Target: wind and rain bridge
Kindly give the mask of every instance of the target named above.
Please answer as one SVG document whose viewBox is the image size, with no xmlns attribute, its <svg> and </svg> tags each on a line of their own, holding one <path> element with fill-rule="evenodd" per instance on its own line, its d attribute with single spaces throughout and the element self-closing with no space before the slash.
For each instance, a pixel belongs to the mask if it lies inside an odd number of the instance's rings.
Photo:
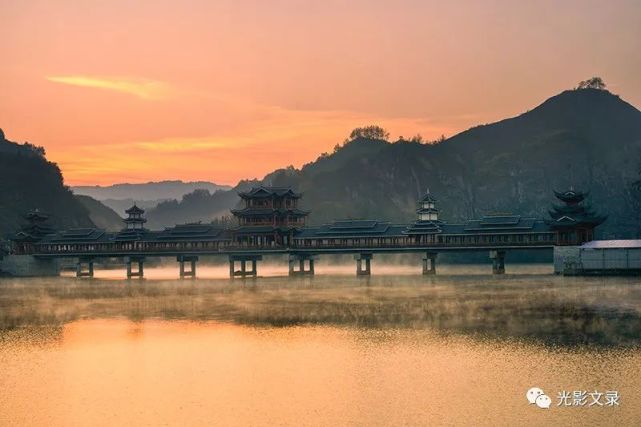
<svg viewBox="0 0 641 427">
<path fill-rule="evenodd" d="M 299 207 L 302 195 L 290 188 L 260 186 L 239 194 L 242 207 L 231 211 L 237 221 L 235 226 L 225 227 L 202 223 L 181 224 L 158 231 L 145 228 L 144 210 L 135 205 L 127 210 L 123 229 L 116 233 L 94 228 L 55 230 L 48 225 L 48 216 L 38 211 L 28 212 L 23 228 L 11 237 L 13 254 L 30 256 L 41 261 L 71 258 L 76 259 L 77 277 L 93 277 L 95 260 L 108 258 L 124 260 L 128 278 L 144 277 L 144 260 L 154 257 L 176 257 L 181 278 L 195 278 L 197 264 L 201 256 L 224 256 L 228 258 L 230 277 L 257 276 L 259 262 L 269 255 L 288 255 L 290 275 L 314 275 L 317 257 L 329 254 L 354 254 L 357 275 L 370 275 L 374 255 L 392 253 L 423 253 L 422 273 L 427 275 L 436 273 L 437 253 L 465 251 L 487 251 L 493 262 L 493 274 L 505 273 L 505 255 L 507 251 L 519 249 L 549 249 L 556 246 L 577 245 L 593 240 L 595 227 L 604 221 L 605 217 L 597 214 L 583 203 L 587 194 L 573 189 L 554 193 L 561 203 L 553 206 L 546 220 L 505 214 L 488 215 L 458 224 L 445 222 L 440 218 L 436 199 L 429 191 L 418 201 L 415 221 L 408 224 L 395 224 L 387 221 L 363 219 L 338 220 L 319 226 L 307 226 L 306 221 L 310 212 Z"/>
</svg>

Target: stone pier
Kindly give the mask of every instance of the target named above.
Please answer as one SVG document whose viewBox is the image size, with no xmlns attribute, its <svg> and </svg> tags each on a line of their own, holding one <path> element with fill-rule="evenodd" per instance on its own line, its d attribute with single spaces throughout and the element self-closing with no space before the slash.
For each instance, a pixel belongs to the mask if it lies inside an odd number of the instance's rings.
<svg viewBox="0 0 641 427">
<path fill-rule="evenodd" d="M 85 259 L 86 258 L 79 258 L 76 264 L 76 277 L 81 278 L 83 277 L 92 278 L 94 277 L 94 264 L 93 259 L 89 258 Z"/>
<path fill-rule="evenodd" d="M 130 279 L 135 277 L 141 279 L 144 277 L 144 268 L 143 266 L 144 262 L 144 258 L 134 257 L 126 257 L 125 259 L 127 270 L 127 278 Z M 137 264 L 137 270 L 133 270 L 132 265 Z"/>
<path fill-rule="evenodd" d="M 423 258 L 423 262 L 422 275 L 436 275 L 436 259 L 438 254 L 434 252 L 427 252 Z"/>
<path fill-rule="evenodd" d="M 356 276 L 367 276 L 371 275 L 371 261 L 373 257 L 373 253 L 361 253 L 353 256 L 356 261 Z"/>
<path fill-rule="evenodd" d="M 302 254 L 290 254 L 289 259 L 289 276 L 314 275 L 314 263 L 316 258 L 314 255 Z M 298 269 L 295 268 L 298 263 Z"/>
<path fill-rule="evenodd" d="M 505 258 L 506 252 L 502 250 L 491 250 L 489 255 L 493 262 L 493 266 L 492 270 L 493 274 L 505 274 Z"/>
<path fill-rule="evenodd" d="M 179 276 L 181 280 L 187 277 L 194 279 L 196 278 L 196 264 L 199 258 L 196 256 L 179 255 L 177 258 L 177 262 L 179 263 Z M 185 263 L 189 263 L 190 269 L 188 270 L 185 269 Z"/>
<path fill-rule="evenodd" d="M 255 277 L 257 276 L 257 261 L 262 260 L 262 255 L 229 255 L 229 270 L 230 278 L 239 277 L 244 278 L 248 276 Z M 236 265 L 238 262 L 240 266 L 240 269 L 236 270 Z M 252 268 L 248 269 L 248 263 L 250 263 L 251 267 Z"/>
<path fill-rule="evenodd" d="M 12 255 L 4 255 L 0 261 L 0 276 L 25 277 L 51 277 L 58 276 L 60 272 L 60 262 L 56 259 L 44 259 L 29 255 Z"/>
</svg>

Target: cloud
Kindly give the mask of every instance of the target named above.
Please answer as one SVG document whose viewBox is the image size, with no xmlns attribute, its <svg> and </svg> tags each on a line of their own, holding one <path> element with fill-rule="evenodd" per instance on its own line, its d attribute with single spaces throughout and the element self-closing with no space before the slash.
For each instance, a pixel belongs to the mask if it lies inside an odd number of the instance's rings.
<svg viewBox="0 0 641 427">
<path fill-rule="evenodd" d="M 157 81 L 140 79 L 106 77 L 86 76 L 75 75 L 73 76 L 47 76 L 46 79 L 52 82 L 82 87 L 94 88 L 113 91 L 132 95 L 145 100 L 158 100 L 168 97 L 171 91 L 169 86 L 165 83 Z"/>
</svg>

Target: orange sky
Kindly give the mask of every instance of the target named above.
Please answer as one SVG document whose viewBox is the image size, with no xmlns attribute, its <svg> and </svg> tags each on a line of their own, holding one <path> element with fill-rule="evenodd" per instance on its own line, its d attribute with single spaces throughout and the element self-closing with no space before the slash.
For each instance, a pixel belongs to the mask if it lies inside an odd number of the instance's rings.
<svg viewBox="0 0 641 427">
<path fill-rule="evenodd" d="M 50 159 L 59 163 L 68 184 L 104 184 L 168 179 L 207 180 L 231 185 L 242 178 L 260 177 L 278 167 L 304 164 L 343 140 L 354 127 L 371 124 L 386 126 L 394 138 L 419 133 L 430 140 L 522 112 L 591 75 L 603 76 L 610 89 L 638 107 L 641 103 L 641 3 L 634 1 L 595 2 L 587 1 L 358 1 L 240 1 L 18 1 L 6 0 L 0 3 L 0 95 L 0 125 L 10 140 L 44 145 Z"/>
</svg>

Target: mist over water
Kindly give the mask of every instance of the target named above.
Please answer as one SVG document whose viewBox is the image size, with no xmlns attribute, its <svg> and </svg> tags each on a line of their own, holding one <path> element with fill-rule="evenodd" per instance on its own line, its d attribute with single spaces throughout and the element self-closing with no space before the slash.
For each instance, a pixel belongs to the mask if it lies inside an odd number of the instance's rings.
<svg viewBox="0 0 641 427">
<path fill-rule="evenodd" d="M 438 266 L 437 276 L 421 276 L 419 264 L 372 265 L 372 277 L 356 277 L 354 264 L 320 263 L 314 277 L 288 278 L 286 263 L 259 264 L 259 279 L 227 279 L 227 265 L 198 266 L 198 280 L 176 280 L 178 269 L 174 263 L 145 269 L 146 280 L 124 280 L 124 269 L 97 270 L 96 278 L 0 279 L 0 425 L 35 425 L 470 425 L 537 425 L 629 425 L 636 425 L 641 416 L 641 291 L 638 278 L 582 278 L 553 276 L 549 265 L 509 266 L 506 276 L 492 276 L 490 265 Z M 621 406 L 600 408 L 557 407 L 557 391 L 617 390 L 621 396 Z M 554 401 L 549 411 L 528 405 L 524 393 L 532 386 L 542 387 Z"/>
</svg>

